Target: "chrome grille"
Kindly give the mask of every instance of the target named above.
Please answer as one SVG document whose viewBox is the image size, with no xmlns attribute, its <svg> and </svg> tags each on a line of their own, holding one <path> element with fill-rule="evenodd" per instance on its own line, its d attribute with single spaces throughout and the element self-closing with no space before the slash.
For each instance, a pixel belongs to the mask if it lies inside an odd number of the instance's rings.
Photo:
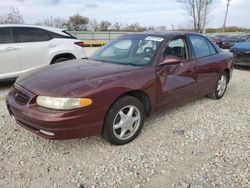
<svg viewBox="0 0 250 188">
<path fill-rule="evenodd" d="M 27 104 L 30 99 L 30 97 L 21 91 L 16 88 L 15 87 L 14 93 L 14 97 L 17 103 L 22 104 L 20 105 L 24 105 Z"/>
</svg>

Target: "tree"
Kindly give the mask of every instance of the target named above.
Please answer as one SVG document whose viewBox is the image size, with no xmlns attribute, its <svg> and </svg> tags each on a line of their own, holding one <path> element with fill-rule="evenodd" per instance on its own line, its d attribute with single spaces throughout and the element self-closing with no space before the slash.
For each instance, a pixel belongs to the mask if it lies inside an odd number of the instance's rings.
<svg viewBox="0 0 250 188">
<path fill-rule="evenodd" d="M 10 12 L 5 15 L 1 16 L 0 19 L 0 24 L 22 24 L 24 23 L 23 14 L 22 16 L 18 8 L 10 8 Z"/>
<path fill-rule="evenodd" d="M 69 17 L 69 20 L 67 24 L 68 29 L 71 30 L 80 31 L 89 29 L 88 28 L 89 18 L 81 16 L 82 15 L 77 14 L 76 15 Z"/>
<path fill-rule="evenodd" d="M 137 31 L 138 32 L 140 27 L 139 23 L 135 23 L 128 25 L 126 28 L 126 30 L 130 31 L 134 31 L 132 32 Z"/>
<path fill-rule="evenodd" d="M 67 22 L 66 20 L 59 17 L 57 18 L 53 18 L 51 15 L 51 17 L 42 21 L 39 21 L 35 24 L 38 25 L 43 25 L 52 27 L 61 28 L 65 28 L 67 26 Z"/>
<path fill-rule="evenodd" d="M 184 5 L 183 8 L 188 14 L 192 19 L 193 27 L 194 31 L 198 32 L 202 32 L 202 30 L 205 26 L 206 22 L 206 17 L 208 10 L 208 5 L 212 3 L 212 1 L 210 0 L 177 0 L 177 2 L 181 3 Z"/>
<path fill-rule="evenodd" d="M 90 19 L 89 22 L 89 28 L 93 31 L 98 31 L 99 29 L 99 25 L 96 19 L 92 18 L 94 19 Z"/>
<path fill-rule="evenodd" d="M 104 20 L 100 22 L 99 25 L 99 29 L 102 31 L 107 31 L 110 26 L 112 25 L 111 22 Z"/>
<path fill-rule="evenodd" d="M 113 27 L 116 31 L 120 31 L 122 26 L 122 24 L 118 22 L 116 22 L 113 26 Z"/>
<path fill-rule="evenodd" d="M 165 26 L 160 26 L 156 29 L 159 31 L 166 31 L 167 30 Z"/>
<path fill-rule="evenodd" d="M 227 5 L 226 12 L 223 25 L 223 31 L 224 33 L 226 28 L 226 24 L 228 13 L 229 8 L 230 4 L 230 1 L 232 0 L 227 0 Z"/>
<path fill-rule="evenodd" d="M 146 29 L 146 30 L 151 31 L 155 31 L 157 29 L 153 26 L 148 26 Z M 141 30 L 141 29 L 142 28 L 138 29 Z"/>
</svg>

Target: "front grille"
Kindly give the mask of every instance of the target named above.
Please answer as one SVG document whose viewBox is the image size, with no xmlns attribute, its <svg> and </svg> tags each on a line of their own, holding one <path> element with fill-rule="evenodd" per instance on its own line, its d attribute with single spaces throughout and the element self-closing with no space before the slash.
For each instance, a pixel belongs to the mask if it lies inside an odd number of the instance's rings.
<svg viewBox="0 0 250 188">
<path fill-rule="evenodd" d="M 26 94 L 16 88 L 14 90 L 14 95 L 16 102 L 22 105 L 23 105 L 27 104 L 30 99 L 30 97 Z"/>
</svg>

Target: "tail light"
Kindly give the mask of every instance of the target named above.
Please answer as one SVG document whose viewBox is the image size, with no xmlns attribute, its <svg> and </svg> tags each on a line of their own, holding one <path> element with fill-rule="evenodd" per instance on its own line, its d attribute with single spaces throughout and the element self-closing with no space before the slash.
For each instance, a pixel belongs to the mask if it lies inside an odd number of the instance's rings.
<svg viewBox="0 0 250 188">
<path fill-rule="evenodd" d="M 84 42 L 80 41 L 81 42 L 77 42 L 73 43 L 81 47 L 84 47 Z"/>
</svg>

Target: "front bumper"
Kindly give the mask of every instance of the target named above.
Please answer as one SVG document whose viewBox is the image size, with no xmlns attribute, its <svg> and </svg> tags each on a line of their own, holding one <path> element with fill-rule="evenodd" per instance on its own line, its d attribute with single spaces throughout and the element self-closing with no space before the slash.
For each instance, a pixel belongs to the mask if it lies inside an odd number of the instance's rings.
<svg viewBox="0 0 250 188">
<path fill-rule="evenodd" d="M 234 60 L 234 66 L 250 67 L 250 52 L 234 52 L 234 57 L 235 55 Z"/>
<path fill-rule="evenodd" d="M 10 114 L 14 116 L 17 123 L 24 128 L 38 135 L 48 139 L 52 139 L 57 140 L 79 138 L 96 135 L 101 133 L 102 129 L 103 121 L 105 114 L 104 109 L 93 109 L 89 107 L 82 109 L 73 110 L 69 111 L 59 111 L 47 109 L 37 106 L 34 101 L 36 96 L 32 93 L 28 91 L 23 88 L 17 88 L 31 97 L 27 104 L 21 104 L 17 102 L 15 94 L 14 89 L 10 91 L 6 99 L 6 103 Z"/>
</svg>

